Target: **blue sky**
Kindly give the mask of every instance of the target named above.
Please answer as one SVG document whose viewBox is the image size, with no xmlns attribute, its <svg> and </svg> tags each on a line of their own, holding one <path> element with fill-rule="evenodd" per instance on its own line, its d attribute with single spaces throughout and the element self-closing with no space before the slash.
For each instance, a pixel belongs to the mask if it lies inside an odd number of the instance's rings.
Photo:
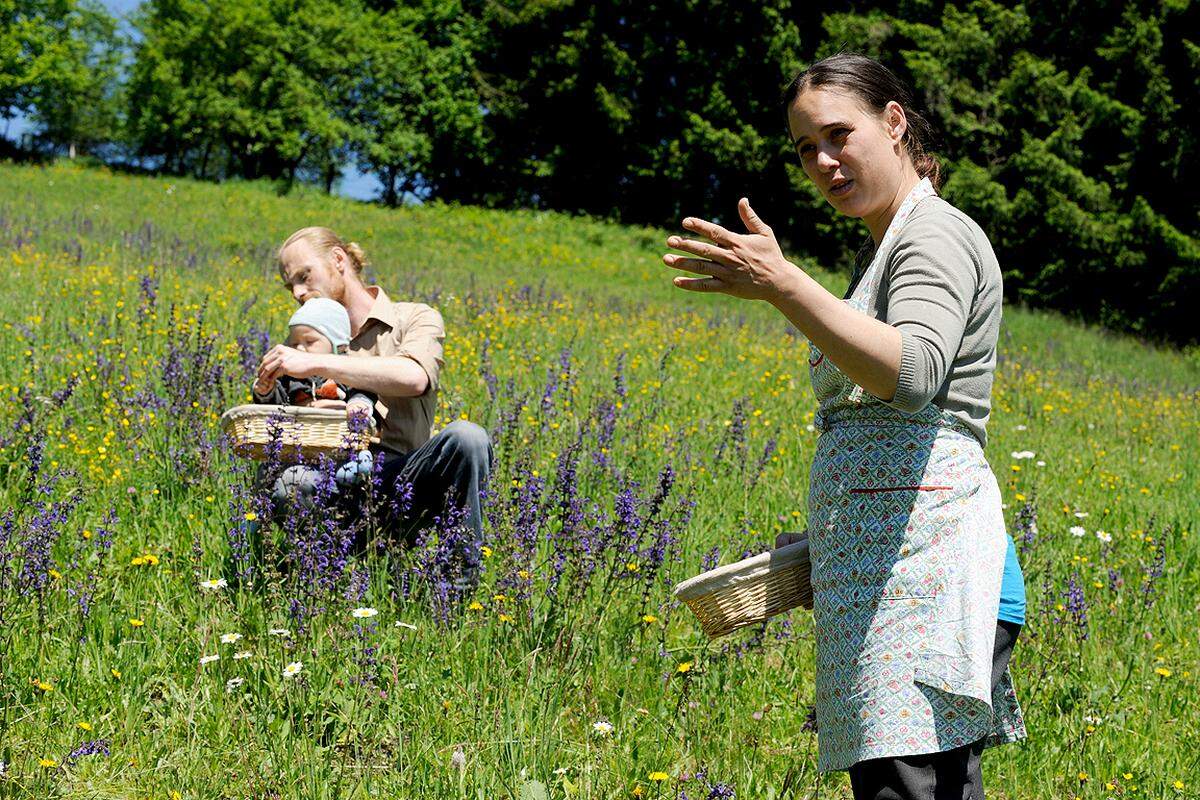
<svg viewBox="0 0 1200 800">
<path fill-rule="evenodd" d="M 344 170 L 340 180 L 335 183 L 334 190 L 337 194 L 358 199 L 374 199 L 381 194 L 382 185 L 375 177 L 361 173 L 355 167 L 351 166 Z M 140 5 L 140 0 L 104 0 L 103 4 L 111 14 L 119 18 L 124 17 Z M 31 127 L 23 117 L 7 121 L 7 130 L 0 126 L 0 134 L 6 134 L 9 139 L 14 139 Z"/>
</svg>

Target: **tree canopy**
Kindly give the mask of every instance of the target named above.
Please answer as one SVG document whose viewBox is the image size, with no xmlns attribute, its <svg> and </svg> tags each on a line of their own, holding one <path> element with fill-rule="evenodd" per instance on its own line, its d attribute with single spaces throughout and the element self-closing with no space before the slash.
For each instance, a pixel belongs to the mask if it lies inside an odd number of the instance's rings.
<svg viewBox="0 0 1200 800">
<path fill-rule="evenodd" d="M 378 176 L 389 205 L 409 196 L 498 207 L 552 208 L 629 222 L 675 226 L 688 213 L 735 222 L 735 200 L 746 194 L 796 253 L 847 265 L 864 234 L 856 221 L 838 217 L 806 179 L 786 137 L 779 93 L 801 66 L 845 48 L 877 57 L 913 87 L 921 110 L 941 135 L 933 148 L 945 167 L 944 195 L 984 226 L 1002 263 L 1008 297 L 1077 314 L 1113 327 L 1189 343 L 1199 337 L 1185 319 L 1187 301 L 1200 295 L 1200 183 L 1195 99 L 1200 79 L 1199 19 L 1191 0 L 1094 0 L 1085 6 L 988 0 L 954 3 L 915 0 L 864 7 L 833 1 L 820 10 L 789 0 L 737 3 L 728 0 L 588 3 L 565 0 L 415 0 L 400 4 L 362 0 L 147 0 L 134 17 L 137 36 L 122 42 L 100 6 L 77 0 L 0 0 L 0 113 L 31 113 L 45 142 L 87 150 L 106 142 L 168 171 L 215 179 L 234 177 L 316 181 L 327 188 L 348 163 Z"/>
</svg>

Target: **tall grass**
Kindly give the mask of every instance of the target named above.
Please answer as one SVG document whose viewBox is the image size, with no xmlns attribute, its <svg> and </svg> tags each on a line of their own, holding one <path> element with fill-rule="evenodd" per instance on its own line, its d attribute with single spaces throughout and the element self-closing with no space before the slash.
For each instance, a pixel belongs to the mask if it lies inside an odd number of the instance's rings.
<svg viewBox="0 0 1200 800">
<path fill-rule="evenodd" d="M 280 199 L 264 185 L 212 185 L 76 169 L 0 167 L 0 259 L 8 275 L 0 294 L 0 436 L 5 514 L 0 523 L 0 795 L 139 797 L 724 797 L 849 796 L 844 775 L 815 776 L 811 618 L 802 612 L 712 644 L 668 594 L 672 582 L 769 546 L 777 532 L 803 528 L 808 471 L 816 437 L 803 340 L 765 306 L 677 292 L 659 261 L 666 233 L 547 214 L 430 205 L 391 211 L 310 193 Z M 1197 403 L 1197 360 L 1022 309 L 1006 309 L 987 454 L 999 479 L 1027 578 L 1030 615 L 1012 666 L 1032 737 L 984 756 L 989 793 L 999 798 L 1196 796 L 1197 687 Z M 449 608 L 436 602 L 437 541 L 412 551 L 374 546 L 331 569 L 320 588 L 302 581 L 286 534 L 271 527 L 252 580 L 228 566 L 256 509 L 252 475 L 216 434 L 220 411 L 247 398 L 249 374 L 264 341 L 280 340 L 292 302 L 273 272 L 272 245 L 305 224 L 327 224 L 363 244 L 389 294 L 437 304 L 450 329 L 438 425 L 466 416 L 491 430 L 499 459 L 489 495 L 483 587 Z M 805 264 L 832 291 L 846 280 Z"/>
</svg>

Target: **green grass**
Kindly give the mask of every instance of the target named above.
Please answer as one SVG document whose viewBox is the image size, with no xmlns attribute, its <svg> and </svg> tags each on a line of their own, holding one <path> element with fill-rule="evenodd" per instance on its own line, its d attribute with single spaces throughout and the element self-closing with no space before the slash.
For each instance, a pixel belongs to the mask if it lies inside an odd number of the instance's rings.
<svg viewBox="0 0 1200 800">
<path fill-rule="evenodd" d="M 697 768 L 748 798 L 850 796 L 844 775 L 815 776 L 815 735 L 802 729 L 812 698 L 813 629 L 806 612 L 710 644 L 668 592 L 716 546 L 724 563 L 803 526 L 808 472 L 815 440 L 804 342 L 767 306 L 678 292 L 659 261 L 667 233 L 557 215 L 428 205 L 391 211 L 306 191 L 283 199 L 259 184 L 215 185 L 77 169 L 0 167 L 0 257 L 9 277 L 0 293 L 0 408 L 5 502 L 15 519 L 0 591 L 0 796 L 167 797 L 540 797 L 644 797 L 706 796 Z M 1006 308 L 987 454 L 1002 485 L 1011 531 L 1019 509 L 1037 511 L 1039 536 L 1022 555 L 1031 607 L 1012 668 L 1032 737 L 984 756 L 989 797 L 1196 797 L 1198 655 L 1194 609 L 1200 581 L 1196 552 L 1200 360 L 1025 309 Z M 349 601 L 340 584 L 304 629 L 288 615 L 292 598 L 313 596 L 293 573 L 268 571 L 257 586 L 205 592 L 197 584 L 225 573 L 230 531 L 244 516 L 245 465 L 221 449 L 202 453 L 221 411 L 247 395 L 236 336 L 257 327 L 280 339 L 292 302 L 273 273 L 272 248 L 297 226 L 325 223 L 363 244 L 390 295 L 434 301 L 450 329 L 439 416 L 502 428 L 481 608 L 439 625 L 420 590 L 405 599 L 389 575 L 413 568 L 410 555 L 377 551 L 349 563 L 371 576 L 365 597 Z M 679 522 L 676 554 L 658 570 L 643 558 L 608 555 L 592 578 L 569 574 L 556 600 L 545 598 L 552 565 L 517 563 L 514 496 L 537 472 L 552 490 L 560 457 L 579 439 L 578 485 L 590 526 L 604 526 L 623 487 L 649 499 L 666 464 L 677 476 L 665 509 Z M 52 526 L 54 572 L 41 592 L 21 594 L 25 530 L 37 512 L 26 449 L 35 440 L 46 445 L 43 474 L 69 468 L 51 497 L 78 499 L 63 523 Z M 224 379 L 195 389 L 195 406 L 178 415 L 152 408 L 151 395 L 168 396 L 160 366 L 173 343 L 195 353 L 209 337 Z M 603 467 L 596 463 L 599 404 L 614 401 L 618 362 L 627 385 Z M 1083 586 L 1090 604 L 1086 640 L 1058 607 L 1070 578 Z M 533 600 L 494 600 L 496 583 L 530 566 Z M 63 406 L 33 399 L 34 419 L 10 437 L 30 395 L 48 397 L 74 374 L 81 382 Z M 111 755 L 65 759 L 82 740 L 106 739 Z M 1165 568 L 1148 605 L 1142 587 L 1161 545 Z M 375 628 L 356 629 L 350 609 L 376 607 Z M 840 294 L 846 278 L 803 263 L 826 286 Z M 96 545 L 108 510 L 116 514 L 110 552 Z M 152 309 L 138 289 L 147 274 L 159 282 Z M 539 513 L 543 536 L 564 522 L 548 507 Z M 86 618 L 70 592 L 95 591 Z M 745 437 L 730 434 L 739 406 L 745 414 Z M 298 679 L 281 675 L 293 660 L 304 664 Z M 1046 466 L 1009 456 L 1027 448 Z M 244 634 L 234 646 L 216 640 L 228 631 Z M 593 730 L 597 720 L 614 725 L 610 737 Z M 550 374 L 560 387 L 542 402 Z"/>
</svg>

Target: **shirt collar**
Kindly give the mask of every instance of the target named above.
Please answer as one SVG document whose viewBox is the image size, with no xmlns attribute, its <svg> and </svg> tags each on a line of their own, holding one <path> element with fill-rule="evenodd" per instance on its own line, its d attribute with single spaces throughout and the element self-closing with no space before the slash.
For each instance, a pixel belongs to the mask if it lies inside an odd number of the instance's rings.
<svg viewBox="0 0 1200 800">
<path fill-rule="evenodd" d="M 366 291 L 374 297 L 374 302 L 364 321 L 364 328 L 367 322 L 373 319 L 393 327 L 396 323 L 396 307 L 388 297 L 382 288 L 378 286 L 366 287 Z"/>
</svg>

